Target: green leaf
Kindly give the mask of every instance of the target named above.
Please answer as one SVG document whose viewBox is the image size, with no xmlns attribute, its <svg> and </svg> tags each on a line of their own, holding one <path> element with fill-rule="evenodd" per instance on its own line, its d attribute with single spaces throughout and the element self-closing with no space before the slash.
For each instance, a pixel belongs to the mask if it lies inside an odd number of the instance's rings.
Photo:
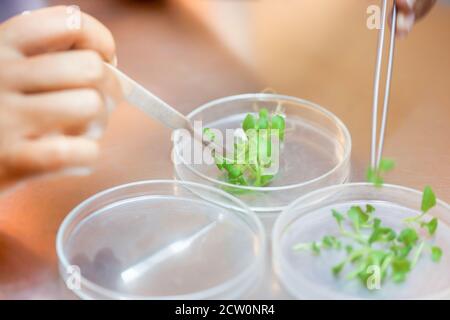
<svg viewBox="0 0 450 320">
<path fill-rule="evenodd" d="M 267 119 L 269 115 L 269 113 L 268 109 L 264 108 L 263 108 L 261 109 L 260 109 L 259 113 L 259 117 L 261 118 L 265 118 Z"/>
<path fill-rule="evenodd" d="M 232 179 L 237 178 L 242 175 L 242 172 L 240 168 L 236 165 L 224 163 L 223 166 L 228 173 L 229 177 Z"/>
<path fill-rule="evenodd" d="M 407 273 L 401 272 L 396 272 L 398 273 L 393 273 L 392 278 L 393 281 L 397 283 L 400 283 L 405 281 L 407 276 Z"/>
<path fill-rule="evenodd" d="M 370 217 L 367 213 L 363 211 L 361 207 L 357 206 L 355 206 L 350 209 L 352 210 L 356 210 L 357 214 L 358 213 L 360 221 L 363 223 L 367 223 L 369 221 Z"/>
<path fill-rule="evenodd" d="M 408 259 L 404 258 L 394 258 L 392 262 L 392 268 L 394 273 L 406 273 L 410 272 L 411 268 L 411 263 Z"/>
<path fill-rule="evenodd" d="M 436 218 L 434 218 L 427 223 L 421 223 L 422 228 L 423 227 L 426 227 L 430 236 L 434 235 L 437 229 L 438 225 L 438 219 Z"/>
<path fill-rule="evenodd" d="M 385 257 L 389 254 L 381 250 L 372 250 L 374 251 L 370 252 L 367 258 L 368 262 L 368 265 L 375 266 L 373 265 L 380 266 L 381 266 L 382 263 L 385 258 Z"/>
<path fill-rule="evenodd" d="M 271 141 L 269 136 L 268 135 L 268 130 L 263 129 L 263 131 L 258 132 L 258 164 L 265 167 L 269 166 L 272 162 L 271 153 Z"/>
<path fill-rule="evenodd" d="M 247 115 L 243 122 L 242 127 L 244 131 L 246 131 L 250 129 L 255 129 L 256 127 L 256 121 L 255 117 L 251 114 L 247 114 Z"/>
<path fill-rule="evenodd" d="M 378 168 L 374 168 L 370 167 L 367 169 L 366 176 L 367 181 L 374 184 L 376 187 L 380 187 L 384 184 L 384 180 L 381 174 L 381 173 L 385 173 L 390 171 L 395 168 L 395 163 L 393 160 L 389 159 L 382 159 L 379 164 Z"/>
<path fill-rule="evenodd" d="M 442 249 L 439 247 L 435 246 L 431 248 L 432 256 L 432 261 L 435 262 L 439 262 L 441 260 L 442 254 Z"/>
<path fill-rule="evenodd" d="M 395 167 L 395 162 L 391 159 L 382 159 L 380 162 L 378 170 L 383 172 L 387 172 L 393 170 Z"/>
<path fill-rule="evenodd" d="M 367 170 L 366 177 L 367 182 L 374 184 L 377 187 L 381 187 L 384 183 L 384 182 L 383 178 L 379 175 L 377 171 L 372 168 L 368 168 Z"/>
<path fill-rule="evenodd" d="M 261 118 L 260 117 L 258 121 L 257 122 L 257 128 L 258 130 L 263 129 L 268 129 L 269 125 L 269 122 L 267 118 L 265 117 Z"/>
<path fill-rule="evenodd" d="M 413 246 L 409 245 L 408 246 L 404 246 L 400 248 L 398 252 L 400 258 L 401 257 L 405 258 L 409 255 L 413 248 Z"/>
<path fill-rule="evenodd" d="M 371 206 L 373 205 L 367 204 L 366 207 L 366 213 L 369 214 L 370 214 L 376 211 L 375 207 Z"/>
<path fill-rule="evenodd" d="M 373 224 L 373 229 L 376 229 L 380 227 L 381 225 L 381 219 L 377 218 L 375 218 Z"/>
<path fill-rule="evenodd" d="M 340 263 L 334 266 L 333 265 L 332 271 L 335 276 L 338 276 L 342 271 L 345 266 L 346 262 L 347 261 L 344 261 Z"/>
<path fill-rule="evenodd" d="M 272 129 L 274 129 L 278 130 L 278 135 L 280 140 L 282 141 L 284 140 L 285 132 L 285 126 L 286 128 L 285 120 L 282 116 L 278 115 L 276 115 L 272 117 Z"/>
<path fill-rule="evenodd" d="M 223 168 L 227 171 L 230 171 L 232 169 L 233 165 L 234 164 L 232 164 L 225 162 L 222 164 Z"/>
<path fill-rule="evenodd" d="M 217 156 L 213 153 L 214 158 L 217 168 L 222 171 L 224 168 L 224 164 L 225 162 L 223 158 L 219 156 Z"/>
<path fill-rule="evenodd" d="M 380 267 L 381 275 L 381 279 L 383 280 L 387 277 L 389 268 L 390 268 L 394 255 L 391 253 L 393 252 L 386 252 L 386 255 L 383 260 Z"/>
<path fill-rule="evenodd" d="M 347 212 L 348 218 L 352 221 L 354 229 L 358 232 L 360 230 L 361 226 L 365 224 L 369 219 L 369 217 L 361 208 L 357 206 L 352 206 Z"/>
<path fill-rule="evenodd" d="M 360 251 L 356 251 L 352 252 L 352 253 L 349 258 L 350 262 L 354 263 L 359 261 L 364 257 L 364 253 Z"/>
<path fill-rule="evenodd" d="M 427 212 L 436 205 L 436 197 L 431 187 L 430 186 L 426 186 L 423 192 L 421 210 L 423 211 L 422 212 L 426 213 Z"/>
<path fill-rule="evenodd" d="M 396 234 L 394 230 L 390 228 L 386 228 L 378 226 L 373 228 L 373 231 L 368 241 L 369 243 L 370 244 L 378 242 L 389 242 L 395 239 L 396 238 Z"/>
<path fill-rule="evenodd" d="M 410 272 L 411 268 L 411 263 L 408 259 L 404 258 L 399 258 L 397 257 L 392 260 L 391 265 L 392 273 L 392 277 L 394 282 L 402 282 L 407 279 L 406 278 L 407 274 Z"/>
<path fill-rule="evenodd" d="M 363 261 L 359 263 L 353 271 L 348 274 L 347 274 L 346 278 L 349 280 L 356 278 L 354 277 L 359 277 L 365 283 L 363 279 L 363 278 L 367 276 L 367 275 L 366 271 L 368 266 L 366 261 Z"/>
<path fill-rule="evenodd" d="M 238 184 L 240 185 L 247 186 L 249 185 L 247 179 L 242 175 L 236 180 L 238 180 Z"/>
<path fill-rule="evenodd" d="M 409 228 L 405 228 L 407 229 L 402 230 L 399 236 L 398 237 L 398 241 L 399 241 L 406 245 L 412 245 L 416 244 L 416 243 L 419 238 L 417 233 L 415 229 Z"/>
<path fill-rule="evenodd" d="M 343 215 L 337 211 L 333 209 L 332 212 L 332 214 L 336 221 L 337 221 L 338 225 L 341 225 L 342 223 L 345 219 Z"/>
<path fill-rule="evenodd" d="M 311 248 L 314 254 L 319 255 L 320 253 L 320 247 L 318 243 L 317 242 L 313 242 L 311 245 Z"/>
<path fill-rule="evenodd" d="M 337 238 L 333 236 L 324 236 L 322 240 L 322 245 L 324 248 L 331 249 L 340 249 L 342 245 L 340 241 Z"/>
<path fill-rule="evenodd" d="M 358 212 L 358 211 L 353 208 L 352 208 L 348 210 L 347 213 L 348 218 L 352 221 L 355 231 L 359 231 L 361 222 L 360 219 Z"/>
<path fill-rule="evenodd" d="M 412 250 L 413 246 L 409 245 L 404 246 L 398 245 L 394 245 L 390 247 L 390 249 L 397 258 L 406 258 Z"/>
<path fill-rule="evenodd" d="M 361 262 L 354 273 L 361 281 L 364 286 L 366 286 L 368 278 L 372 275 L 368 272 L 368 268 L 370 267 L 370 265 L 367 260 Z"/>
<path fill-rule="evenodd" d="M 274 175 L 265 175 L 261 176 L 260 181 L 260 185 L 258 186 L 265 186 L 269 184 L 271 182 L 274 177 Z"/>
<path fill-rule="evenodd" d="M 367 182 L 374 183 L 376 176 L 376 171 L 371 167 L 369 167 L 366 172 L 366 178 Z"/>
<path fill-rule="evenodd" d="M 204 128 L 203 133 L 203 138 L 208 141 L 213 142 L 216 138 L 215 134 L 213 132 L 210 128 Z"/>
<path fill-rule="evenodd" d="M 331 248 L 333 245 L 333 241 L 331 236 L 324 236 L 322 240 L 322 244 L 324 248 Z"/>
</svg>

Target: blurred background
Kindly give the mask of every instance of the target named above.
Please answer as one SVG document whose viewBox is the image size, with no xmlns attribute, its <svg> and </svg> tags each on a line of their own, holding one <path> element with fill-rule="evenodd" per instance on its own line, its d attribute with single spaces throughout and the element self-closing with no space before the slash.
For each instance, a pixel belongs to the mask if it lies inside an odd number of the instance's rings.
<svg viewBox="0 0 450 320">
<path fill-rule="evenodd" d="M 200 0 L 133 1 L 129 0 L 13 1 L 1 0 L 0 5 L 0 19 L 42 6 L 62 4 L 75 5 L 94 16 L 111 29 L 117 43 L 119 67 L 185 114 L 211 99 L 242 93 L 257 92 L 270 88 L 279 93 L 295 96 L 321 104 L 342 119 L 351 132 L 354 144 L 352 152 L 352 181 L 362 180 L 369 159 L 373 78 L 378 31 L 366 28 L 367 7 L 380 1 L 360 0 Z M 54 241 L 56 232 L 63 218 L 78 203 L 100 190 L 129 181 L 172 177 L 170 132 L 131 106 L 122 104 L 113 115 L 103 141 L 103 151 L 94 175 L 87 177 L 64 177 L 28 182 L 0 199 L 0 233 L 3 241 L 0 247 L 0 298 L 61 298 L 68 294 L 58 281 Z M 450 5 L 442 0 L 427 18 L 418 23 L 411 35 L 397 44 L 385 155 L 396 160 L 398 168 L 386 178 L 388 182 L 421 189 L 427 184 L 432 185 L 439 197 L 450 203 Z"/>
</svg>

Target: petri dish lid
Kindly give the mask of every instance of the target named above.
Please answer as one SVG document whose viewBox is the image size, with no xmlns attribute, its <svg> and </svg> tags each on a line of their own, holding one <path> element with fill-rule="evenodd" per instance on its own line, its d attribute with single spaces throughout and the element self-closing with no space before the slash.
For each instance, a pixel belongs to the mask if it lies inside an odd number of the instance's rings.
<svg viewBox="0 0 450 320">
<path fill-rule="evenodd" d="M 223 191 L 193 183 L 176 181 L 144 181 L 121 186 L 102 192 L 83 202 L 69 214 L 60 227 L 57 237 L 57 250 L 62 278 L 79 297 L 87 299 L 227 299 L 238 298 L 253 287 L 260 279 L 265 255 L 265 236 L 262 225 L 253 212 L 244 204 Z"/>
<path fill-rule="evenodd" d="M 335 277 L 330 269 L 344 259 L 345 252 L 328 251 L 315 256 L 309 251 L 294 252 L 293 245 L 300 243 L 308 243 L 319 240 L 326 235 L 338 234 L 338 227 L 331 213 L 332 208 L 345 213 L 352 205 L 362 205 L 371 204 L 376 208 L 375 216 L 380 217 L 384 224 L 397 231 L 402 227 L 404 218 L 420 214 L 422 192 L 398 186 L 388 185 L 378 188 L 366 183 L 357 183 L 330 187 L 319 190 L 300 198 L 282 213 L 276 223 L 273 232 L 273 263 L 275 272 L 283 285 L 292 296 L 299 299 L 446 299 L 450 298 L 450 219 L 450 206 L 441 201 L 429 212 L 430 216 L 439 218 L 439 227 L 433 241 L 443 249 L 443 256 L 439 263 L 432 262 L 430 258 L 423 256 L 403 284 L 388 282 L 382 283 L 380 289 L 370 290 L 363 286 L 358 280 L 350 281 L 345 279 L 345 274 L 350 270 L 344 269 L 343 276 Z"/>
</svg>

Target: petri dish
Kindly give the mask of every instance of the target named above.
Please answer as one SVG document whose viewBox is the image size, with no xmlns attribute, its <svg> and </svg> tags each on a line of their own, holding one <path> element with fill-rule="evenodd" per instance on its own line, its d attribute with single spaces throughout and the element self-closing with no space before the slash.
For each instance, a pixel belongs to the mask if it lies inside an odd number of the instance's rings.
<svg viewBox="0 0 450 320">
<path fill-rule="evenodd" d="M 382 283 L 378 290 L 369 290 L 357 280 L 347 281 L 344 276 L 336 277 L 331 272 L 332 267 L 342 261 L 346 253 L 330 251 L 316 256 L 307 251 L 294 252 L 293 245 L 300 243 L 306 243 L 319 240 L 325 235 L 332 235 L 338 232 L 337 224 L 331 214 L 332 208 L 344 213 L 350 206 L 371 204 L 376 208 L 375 215 L 381 218 L 384 224 L 398 231 L 404 225 L 402 219 L 420 214 L 422 192 L 400 186 L 386 185 L 381 188 L 377 188 L 370 184 L 358 183 L 330 187 L 319 190 L 300 198 L 289 206 L 279 217 L 274 226 L 272 244 L 273 255 L 272 260 L 275 272 L 281 283 L 291 296 L 300 299 L 450 299 L 450 293 L 450 215 L 450 206 L 440 200 L 428 214 L 439 219 L 439 227 L 435 236 L 435 243 L 441 247 L 444 253 L 439 263 L 432 262 L 430 258 L 423 256 L 404 282 L 400 284 L 389 282 Z"/>
<path fill-rule="evenodd" d="M 269 186 L 263 187 L 240 186 L 232 185 L 220 179 L 221 173 L 214 164 L 193 160 L 190 154 L 183 152 L 187 140 L 179 138 L 176 131 L 173 138 L 174 144 L 173 156 L 176 176 L 179 180 L 197 182 L 224 190 L 236 196 L 262 217 L 273 217 L 300 196 L 326 186 L 344 183 L 348 180 L 349 174 L 351 147 L 351 138 L 349 132 L 343 123 L 334 115 L 319 105 L 297 98 L 281 95 L 260 93 L 262 94 L 248 94 L 228 97 L 213 101 L 202 106 L 190 113 L 187 117 L 193 122 L 201 120 L 203 127 L 218 129 L 225 135 L 225 129 L 239 129 L 247 113 L 256 113 L 262 108 L 267 108 L 271 113 L 280 112 L 286 115 L 286 134 L 277 176 Z"/>
<path fill-rule="evenodd" d="M 144 181 L 116 187 L 100 193 L 83 202 L 68 215 L 59 229 L 56 242 L 60 273 L 67 286 L 83 299 L 230 299 L 239 298 L 257 285 L 262 275 L 266 249 L 265 233 L 259 220 L 244 203 L 223 191 L 193 183 L 176 181 Z"/>
</svg>

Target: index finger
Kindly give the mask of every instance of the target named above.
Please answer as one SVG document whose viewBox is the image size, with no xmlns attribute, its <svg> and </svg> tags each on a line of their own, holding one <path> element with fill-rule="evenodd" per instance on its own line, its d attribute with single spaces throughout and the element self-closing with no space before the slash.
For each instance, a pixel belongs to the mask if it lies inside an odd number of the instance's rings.
<svg viewBox="0 0 450 320">
<path fill-rule="evenodd" d="M 77 6 L 57 6 L 34 11 L 28 14 L 20 15 L 12 18 L 0 26 L 0 39 L 4 44 L 12 46 L 27 56 L 31 56 L 48 52 L 68 50 L 71 49 L 83 49 L 96 50 L 107 62 L 114 62 L 115 52 L 115 45 L 113 37 L 109 30 L 97 20 L 90 15 L 80 12 Z"/>
</svg>

